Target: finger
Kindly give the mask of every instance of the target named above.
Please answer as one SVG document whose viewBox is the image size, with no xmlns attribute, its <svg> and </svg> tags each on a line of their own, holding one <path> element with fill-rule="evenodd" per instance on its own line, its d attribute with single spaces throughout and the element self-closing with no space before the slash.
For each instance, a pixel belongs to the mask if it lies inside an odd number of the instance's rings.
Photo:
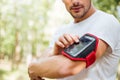
<svg viewBox="0 0 120 80">
<path fill-rule="evenodd" d="M 73 39 L 75 43 L 78 43 L 79 41 L 79 36 L 77 35 L 70 35 L 72 39 Z"/>
<path fill-rule="evenodd" d="M 63 48 L 65 48 L 64 44 L 62 42 L 58 41 L 56 41 L 55 44 L 60 47 Z"/>
<path fill-rule="evenodd" d="M 30 80 L 37 80 L 36 77 L 30 77 Z"/>
<path fill-rule="evenodd" d="M 74 41 L 70 35 L 71 34 L 64 34 L 65 39 L 69 42 L 70 45 L 74 43 Z"/>
<path fill-rule="evenodd" d="M 32 80 L 36 80 L 38 79 L 32 78 L 29 79 Z"/>
<path fill-rule="evenodd" d="M 60 37 L 59 40 L 62 44 L 64 44 L 65 47 L 68 47 L 69 45 L 69 43 L 64 36 L 64 35 Z"/>
<path fill-rule="evenodd" d="M 32 72 L 28 71 L 30 79 L 31 80 L 36 80 L 36 77 Z"/>
<path fill-rule="evenodd" d="M 39 75 L 38 78 L 38 79 L 42 79 Z"/>
<path fill-rule="evenodd" d="M 46 79 L 42 79 L 39 75 L 38 78 L 37 76 L 38 80 L 44 80 Z"/>
</svg>

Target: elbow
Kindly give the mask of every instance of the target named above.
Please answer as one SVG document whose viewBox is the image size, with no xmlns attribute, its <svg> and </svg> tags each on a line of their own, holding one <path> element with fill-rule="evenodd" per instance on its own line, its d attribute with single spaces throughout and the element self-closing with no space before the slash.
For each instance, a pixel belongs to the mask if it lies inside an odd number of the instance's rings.
<svg viewBox="0 0 120 80">
<path fill-rule="evenodd" d="M 28 67 L 28 72 L 29 76 L 35 75 L 36 70 L 35 72 L 36 69 L 35 66 L 37 64 L 33 63 L 30 63 Z"/>
</svg>

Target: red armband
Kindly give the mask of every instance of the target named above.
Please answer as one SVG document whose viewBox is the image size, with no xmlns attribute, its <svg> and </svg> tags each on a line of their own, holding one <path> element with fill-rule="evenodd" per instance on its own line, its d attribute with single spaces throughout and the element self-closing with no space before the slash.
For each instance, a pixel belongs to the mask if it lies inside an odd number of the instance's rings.
<svg viewBox="0 0 120 80">
<path fill-rule="evenodd" d="M 62 54 L 72 60 L 76 61 L 81 60 L 86 61 L 86 69 L 88 67 L 95 62 L 96 58 L 96 52 L 98 44 L 99 39 L 95 36 L 91 34 L 90 35 L 89 33 L 84 35 L 79 39 L 79 43 L 75 43 L 71 45 L 67 48 L 65 48 L 62 52 Z"/>
</svg>

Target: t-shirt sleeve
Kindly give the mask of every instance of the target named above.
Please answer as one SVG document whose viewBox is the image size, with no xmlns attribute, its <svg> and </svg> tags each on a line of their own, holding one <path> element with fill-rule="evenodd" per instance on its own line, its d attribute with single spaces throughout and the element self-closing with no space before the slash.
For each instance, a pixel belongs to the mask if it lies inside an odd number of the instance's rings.
<svg viewBox="0 0 120 80">
<path fill-rule="evenodd" d="M 118 21 L 114 18 L 111 19 L 111 17 L 108 21 L 104 21 L 104 20 L 98 23 L 102 23 L 98 25 L 99 26 L 93 27 L 90 31 L 90 33 L 93 34 L 99 38 L 104 41 L 109 45 L 113 52 L 118 42 L 120 37 L 119 38 L 120 32 L 120 25 Z"/>
</svg>

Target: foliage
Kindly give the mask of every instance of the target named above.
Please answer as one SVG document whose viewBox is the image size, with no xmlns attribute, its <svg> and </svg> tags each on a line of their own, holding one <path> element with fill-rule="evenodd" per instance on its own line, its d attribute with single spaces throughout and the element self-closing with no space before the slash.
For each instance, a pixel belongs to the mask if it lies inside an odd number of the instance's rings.
<svg viewBox="0 0 120 80">
<path fill-rule="evenodd" d="M 51 3 L 55 0 L 19 0 L 0 0 L 0 53 L 4 54 L 5 55 L 10 56 L 10 55 L 15 53 L 15 48 L 19 45 L 22 50 L 24 46 L 28 47 L 24 44 L 36 45 L 31 47 L 35 48 L 38 43 L 45 46 L 46 45 L 48 45 L 48 41 L 47 44 L 45 40 L 44 41 L 45 36 L 44 29 L 46 25 L 48 20 L 47 17 L 48 14 L 47 14 L 50 9 Z M 32 50 L 33 54 L 35 54 L 35 50 Z"/>
<path fill-rule="evenodd" d="M 106 12 L 114 15 L 118 18 L 117 6 L 119 5 L 120 7 L 120 0 L 93 0 L 95 5 L 97 8 L 102 10 Z"/>
</svg>

